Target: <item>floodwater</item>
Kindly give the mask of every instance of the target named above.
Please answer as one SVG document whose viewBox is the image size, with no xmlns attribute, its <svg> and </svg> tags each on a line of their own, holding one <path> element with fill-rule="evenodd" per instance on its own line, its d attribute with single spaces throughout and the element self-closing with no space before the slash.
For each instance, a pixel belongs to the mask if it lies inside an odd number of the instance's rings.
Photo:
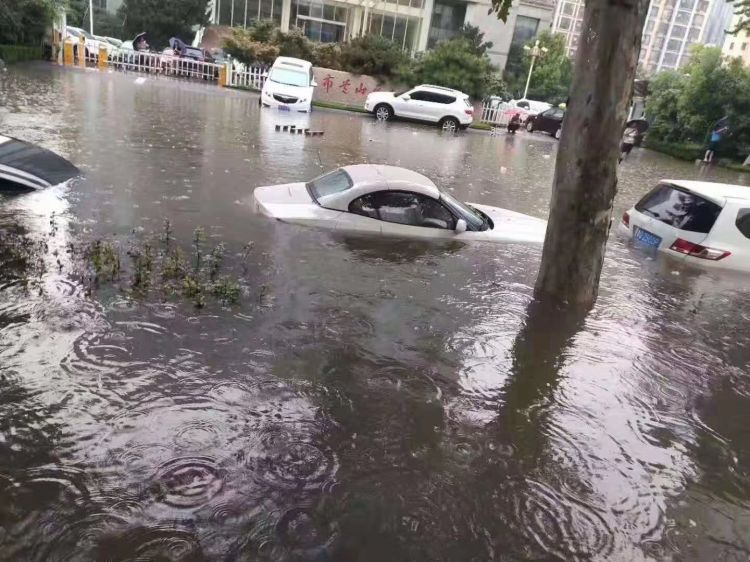
<svg viewBox="0 0 750 562">
<path fill-rule="evenodd" d="M 324 137 L 295 137 L 273 130 L 286 116 L 258 108 L 256 95 L 166 79 L 134 83 L 135 76 L 30 65 L 11 67 L 0 79 L 0 131 L 57 150 L 85 170 L 85 179 L 37 193 L 0 196 L 0 344 L 0 559 L 7 560 L 612 560 L 748 560 L 750 546 L 750 292 L 746 278 L 704 273 L 630 247 L 613 235 L 609 243 L 598 304 L 584 319 L 534 307 L 531 296 L 541 250 L 518 246 L 381 243 L 271 222 L 251 213 L 246 198 L 257 185 L 303 180 L 340 164 L 363 162 L 399 164 L 422 171 L 459 197 L 545 217 L 557 142 L 539 133 L 509 138 L 470 133 L 447 137 L 429 127 L 377 123 L 365 117 L 318 111 L 308 121 Z M 241 276 L 244 294 L 239 305 L 196 308 L 187 300 L 141 298 L 105 285 L 90 292 L 68 249 L 95 239 L 111 240 L 124 256 L 130 245 L 160 230 L 166 218 L 186 248 L 197 225 L 226 246 L 228 267 Z M 662 177 L 705 177 L 743 183 L 745 175 L 701 168 L 637 149 L 623 166 L 617 215 Z M 39 259 L 13 259 L 12 240 L 40 246 Z M 31 290 L 23 276 L 38 278 Z"/>
</svg>

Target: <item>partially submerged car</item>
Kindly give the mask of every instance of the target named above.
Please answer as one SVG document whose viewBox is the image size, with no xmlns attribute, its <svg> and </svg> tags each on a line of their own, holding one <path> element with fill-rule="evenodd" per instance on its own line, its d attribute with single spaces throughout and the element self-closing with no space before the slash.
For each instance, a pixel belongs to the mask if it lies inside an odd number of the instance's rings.
<svg viewBox="0 0 750 562">
<path fill-rule="evenodd" d="M 345 233 L 360 233 L 369 235 L 442 240 L 511 242 L 543 244 L 547 221 L 508 210 L 484 205 L 462 203 L 449 194 L 440 190 L 429 178 L 410 170 L 394 166 L 361 164 L 342 167 L 308 182 L 259 187 L 254 190 L 253 205 L 257 212 L 284 222 L 331 229 Z"/>
<path fill-rule="evenodd" d="M 44 148 L 10 137 L 0 136 L 0 190 L 36 190 L 60 184 L 81 174 L 78 168 L 62 157 Z"/>
<path fill-rule="evenodd" d="M 655 249 L 677 259 L 700 266 L 750 272 L 750 187 L 746 186 L 696 181 L 675 180 L 663 180 L 623 215 L 619 231 L 633 240 L 639 245 Z"/>
<path fill-rule="evenodd" d="M 259 102 L 260 106 L 275 108 L 281 111 L 311 112 L 312 102 L 314 89 L 317 85 L 314 78 L 312 64 L 305 60 L 289 57 L 277 57 L 271 68 L 263 85 Z"/>
</svg>

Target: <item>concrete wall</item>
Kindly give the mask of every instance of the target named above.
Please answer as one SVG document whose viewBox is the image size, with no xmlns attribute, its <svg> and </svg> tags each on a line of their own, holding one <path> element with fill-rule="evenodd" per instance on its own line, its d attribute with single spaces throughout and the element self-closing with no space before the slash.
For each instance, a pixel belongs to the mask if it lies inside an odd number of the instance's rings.
<svg viewBox="0 0 750 562">
<path fill-rule="evenodd" d="M 523 0 L 519 2 L 515 2 L 506 22 L 499 21 L 495 13 L 487 14 L 491 3 L 487 0 L 482 0 L 481 2 L 468 4 L 464 22 L 478 27 L 485 33 L 485 40 L 494 42 L 493 48 L 487 52 L 493 64 L 501 70 L 505 68 L 516 22 L 516 18 L 520 15 L 535 18 L 540 20 L 538 32 L 550 29 L 554 13 L 554 3 L 546 0 Z"/>
<path fill-rule="evenodd" d="M 357 107 L 363 107 L 366 98 L 369 93 L 375 91 L 398 91 L 398 87 L 368 75 L 357 75 L 347 72 L 315 67 L 313 71 L 317 85 L 314 94 L 315 101 L 342 104 Z"/>
</svg>

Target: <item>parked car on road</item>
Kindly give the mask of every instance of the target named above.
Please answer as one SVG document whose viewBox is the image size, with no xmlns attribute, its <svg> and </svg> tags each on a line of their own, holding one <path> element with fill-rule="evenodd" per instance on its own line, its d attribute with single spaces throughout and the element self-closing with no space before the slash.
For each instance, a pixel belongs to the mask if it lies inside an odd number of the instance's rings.
<svg viewBox="0 0 750 562">
<path fill-rule="evenodd" d="M 288 57 L 278 57 L 273 64 L 262 88 L 260 102 L 262 106 L 274 108 L 283 111 L 289 111 L 310 112 L 314 89 L 317 85 L 314 79 L 311 62 L 300 59 Z"/>
<path fill-rule="evenodd" d="M 379 120 L 388 120 L 397 118 L 438 124 L 443 130 L 454 130 L 467 127 L 473 122 L 473 107 L 469 100 L 469 96 L 457 90 L 429 85 L 420 85 L 408 91 L 398 94 L 391 92 L 374 92 L 368 95 L 364 106 L 365 110 L 374 114 Z"/>
<path fill-rule="evenodd" d="M 552 105 L 546 102 L 545 102 L 524 98 L 516 100 L 510 100 L 509 105 L 521 108 L 527 111 L 529 115 L 536 115 L 552 107 Z"/>
<path fill-rule="evenodd" d="M 429 178 L 410 170 L 392 166 L 363 164 L 342 167 L 308 182 L 259 187 L 254 190 L 253 203 L 255 211 L 280 221 L 330 229 L 346 233 L 356 233 L 368 235 L 441 240 L 543 243 L 546 229 L 546 221 L 509 210 L 483 205 L 461 203 L 449 194 L 440 190 Z"/>
<path fill-rule="evenodd" d="M 98 60 L 100 46 L 107 48 L 108 53 L 112 50 L 112 46 L 108 42 L 97 39 L 87 31 L 83 29 L 71 26 L 66 26 L 66 32 L 68 36 L 73 37 L 80 41 L 80 37 L 84 37 L 85 53 L 87 57 L 91 57 Z"/>
<path fill-rule="evenodd" d="M 177 37 L 172 37 L 169 41 L 170 48 L 175 56 L 183 58 L 186 58 L 201 62 L 206 62 L 213 63 L 214 61 L 208 52 L 203 49 L 189 45 Z"/>
<path fill-rule="evenodd" d="M 656 249 L 673 257 L 696 265 L 750 272 L 750 187 L 744 186 L 697 181 L 675 180 L 663 180 L 634 206 L 623 215 L 619 231 L 634 240 L 637 244 Z"/>
<path fill-rule="evenodd" d="M 550 108 L 534 116 L 528 116 L 526 122 L 526 128 L 528 132 L 541 131 L 545 132 L 555 137 L 556 139 L 560 139 L 565 110 L 558 108 Z"/>
</svg>

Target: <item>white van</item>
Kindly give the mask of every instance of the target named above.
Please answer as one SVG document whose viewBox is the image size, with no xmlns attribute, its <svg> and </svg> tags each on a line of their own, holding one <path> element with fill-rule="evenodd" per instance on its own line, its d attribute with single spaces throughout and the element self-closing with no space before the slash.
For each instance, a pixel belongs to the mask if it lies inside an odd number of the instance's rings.
<svg viewBox="0 0 750 562">
<path fill-rule="evenodd" d="M 261 106 L 276 108 L 282 111 L 310 112 L 314 87 L 316 86 L 311 63 L 304 60 L 287 57 L 278 57 L 274 62 L 267 76 L 261 92 Z"/>
</svg>

